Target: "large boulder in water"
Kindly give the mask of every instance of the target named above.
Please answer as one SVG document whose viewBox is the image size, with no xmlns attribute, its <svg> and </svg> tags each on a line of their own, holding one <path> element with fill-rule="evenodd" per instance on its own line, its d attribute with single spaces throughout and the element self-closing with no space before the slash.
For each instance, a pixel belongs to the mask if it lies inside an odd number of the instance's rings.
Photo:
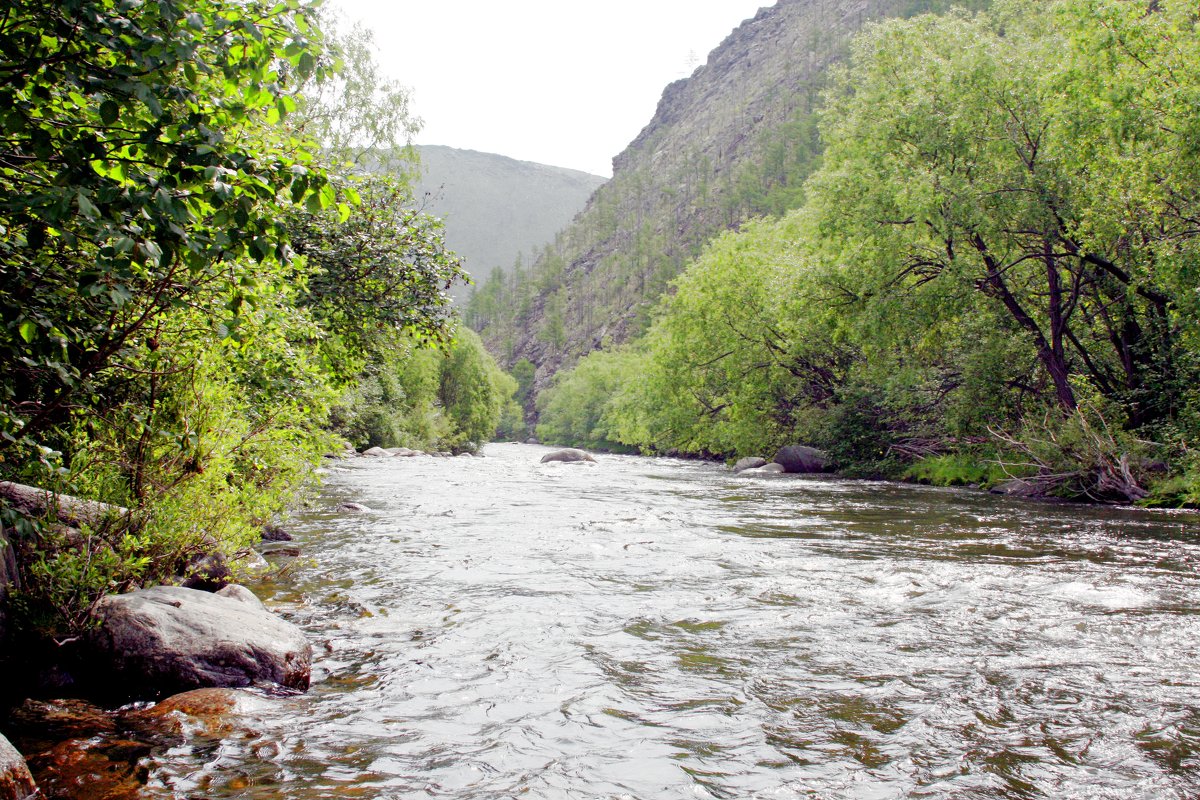
<svg viewBox="0 0 1200 800">
<path fill-rule="evenodd" d="M 88 648 L 99 678 L 111 682 L 105 689 L 119 695 L 147 699 L 203 687 L 279 686 L 307 690 L 311 672 L 311 647 L 300 629 L 266 610 L 248 589 L 230 586 L 216 594 L 178 587 L 162 586 L 104 598 L 97 607 L 98 629 L 89 637 Z"/>
<path fill-rule="evenodd" d="M 4 736 L 0 734 L 0 800 L 26 800 L 27 798 L 40 797 L 33 778 L 23 757 Z"/>
<path fill-rule="evenodd" d="M 768 462 L 764 459 L 760 457 L 746 457 L 737 461 L 732 468 L 733 473 L 740 473 L 746 470 L 759 468 L 765 466 Z"/>
<path fill-rule="evenodd" d="M 588 453 L 582 450 L 574 448 L 569 448 L 546 454 L 541 458 L 540 463 L 557 462 L 571 463 L 586 462 L 591 462 L 595 463 L 595 459 Z"/>
<path fill-rule="evenodd" d="M 799 445 L 781 447 L 774 457 L 773 461 L 783 466 L 785 473 L 823 473 L 831 470 L 831 462 L 825 454 L 815 448 Z"/>
</svg>

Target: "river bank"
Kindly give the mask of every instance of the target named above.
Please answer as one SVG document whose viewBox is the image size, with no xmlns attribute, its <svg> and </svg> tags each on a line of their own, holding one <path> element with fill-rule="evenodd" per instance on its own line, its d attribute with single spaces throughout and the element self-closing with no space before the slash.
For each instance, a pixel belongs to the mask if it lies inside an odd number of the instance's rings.
<svg viewBox="0 0 1200 800">
<path fill-rule="evenodd" d="M 274 611 L 301 627 L 315 646 L 311 689 L 306 695 L 258 699 L 223 716 L 221 731 L 160 739 L 135 760 L 145 771 L 135 797 L 500 797 L 986 797 L 1020 796 L 1186 798 L 1200 791 L 1196 708 L 1200 708 L 1200 543 L 1193 515 L 1029 503 L 973 492 L 821 477 L 741 477 L 709 462 L 598 455 L 596 464 L 538 463 L 549 448 L 490 444 L 479 459 L 376 458 L 330 462 L 324 492 L 290 527 L 302 556 L 267 556 L 287 567 L 254 589 Z M 337 511 L 348 502 L 367 510 Z"/>
</svg>

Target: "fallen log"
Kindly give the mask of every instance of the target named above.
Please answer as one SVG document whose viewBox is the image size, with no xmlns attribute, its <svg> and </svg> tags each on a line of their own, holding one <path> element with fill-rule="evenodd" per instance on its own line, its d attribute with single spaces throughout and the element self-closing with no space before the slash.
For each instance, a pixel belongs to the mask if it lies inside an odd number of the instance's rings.
<svg viewBox="0 0 1200 800">
<path fill-rule="evenodd" d="M 0 500 L 29 518 L 44 518 L 52 514 L 59 523 L 75 528 L 85 525 L 92 527 L 97 527 L 116 518 L 123 518 L 129 514 L 129 509 L 96 501 L 82 499 L 69 495 L 56 493 L 43 489 L 6 481 L 0 481 Z"/>
</svg>

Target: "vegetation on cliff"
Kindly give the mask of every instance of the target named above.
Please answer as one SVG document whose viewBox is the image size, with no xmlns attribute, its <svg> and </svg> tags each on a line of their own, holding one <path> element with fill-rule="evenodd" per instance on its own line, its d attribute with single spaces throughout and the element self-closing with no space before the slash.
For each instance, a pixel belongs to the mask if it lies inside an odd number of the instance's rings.
<svg viewBox="0 0 1200 800">
<path fill-rule="evenodd" d="M 725 456 L 753 454 L 796 439 L 822 445 L 850 472 L 935 478 L 1021 476 L 1037 490 L 1097 499 L 1142 500 L 1153 489 L 1161 502 L 1200 502 L 1200 465 L 1191 446 L 1200 430 L 1197 280 L 1200 177 L 1194 98 L 1200 90 L 1198 18 L 1192 3 L 1065 0 L 1048 4 L 1014 0 L 977 16 L 955 13 L 873 25 L 855 41 L 849 65 L 835 74 L 821 116 L 824 163 L 806 184 L 804 206 L 778 220 L 757 222 L 715 240 L 661 301 L 646 337 L 622 352 L 590 356 L 542 399 L 542 435 L 552 439 L 609 440 L 654 451 L 676 450 Z"/>
<path fill-rule="evenodd" d="M 830 66 L 843 57 L 851 38 L 867 21 L 953 7 L 983 8 L 984 0 L 781 0 L 735 30 L 691 77 L 666 87 L 654 118 L 614 163 L 614 178 L 598 190 L 582 213 L 530 264 L 495 274 L 479 285 L 465 316 L 507 367 L 524 358 L 537 367 L 537 388 L 545 388 L 553 374 L 594 350 L 622 344 L 645 332 L 655 303 L 673 280 L 713 237 L 758 215 L 778 215 L 803 203 L 805 180 L 820 163 L 821 143 L 817 134 L 817 113 Z"/>
</svg>

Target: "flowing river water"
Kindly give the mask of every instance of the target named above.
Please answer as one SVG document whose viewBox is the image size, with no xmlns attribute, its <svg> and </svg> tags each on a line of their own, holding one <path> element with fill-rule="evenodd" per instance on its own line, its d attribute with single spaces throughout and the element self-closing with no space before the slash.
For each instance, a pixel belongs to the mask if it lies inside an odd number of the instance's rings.
<svg viewBox="0 0 1200 800">
<path fill-rule="evenodd" d="M 972 492 L 824 478 L 734 476 L 718 464 L 600 455 L 598 464 L 538 463 L 546 448 L 491 444 L 484 458 L 394 458 L 334 462 L 316 509 L 300 516 L 292 529 L 305 554 L 279 578 L 257 589 L 268 605 L 307 630 L 317 649 L 311 692 L 262 702 L 225 732 L 153 756 L 148 794 L 159 797 L 378 798 L 1190 798 L 1200 797 L 1200 537 L 1194 515 L 1027 503 Z M 345 500 L 367 505 L 366 514 L 334 511 Z"/>
</svg>

